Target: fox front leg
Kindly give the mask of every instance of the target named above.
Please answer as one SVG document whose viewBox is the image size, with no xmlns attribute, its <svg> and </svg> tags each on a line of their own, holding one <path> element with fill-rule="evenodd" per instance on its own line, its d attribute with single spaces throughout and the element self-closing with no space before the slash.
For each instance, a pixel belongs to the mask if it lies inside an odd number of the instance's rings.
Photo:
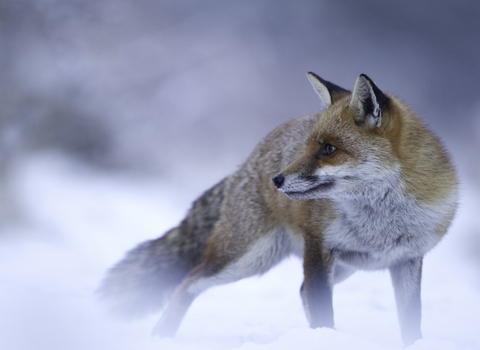
<svg viewBox="0 0 480 350">
<path fill-rule="evenodd" d="M 325 327 L 334 328 L 334 323 L 332 297 L 332 288 L 330 275 L 331 267 L 330 260 L 323 252 L 322 244 L 316 239 L 305 239 L 304 264 L 304 281 L 301 288 L 301 293 L 303 304 L 309 324 L 311 328 Z"/>
<path fill-rule="evenodd" d="M 422 338 L 421 329 L 421 286 L 422 264 L 423 258 L 419 257 L 390 267 L 390 272 L 395 294 L 398 317 L 400 325 L 402 338 L 405 347 L 412 344 L 417 340 Z"/>
</svg>

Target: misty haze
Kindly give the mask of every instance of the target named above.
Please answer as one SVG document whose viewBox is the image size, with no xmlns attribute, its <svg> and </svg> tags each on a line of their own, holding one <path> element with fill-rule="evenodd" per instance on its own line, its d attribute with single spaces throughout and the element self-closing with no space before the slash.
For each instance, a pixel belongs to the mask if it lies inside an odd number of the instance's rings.
<svg viewBox="0 0 480 350">
<path fill-rule="evenodd" d="M 196 197 L 236 169 L 268 132 L 285 121 L 320 111 L 320 103 L 305 75 L 309 70 L 346 89 L 352 89 L 356 78 L 364 72 L 384 90 L 399 97 L 410 106 L 442 140 L 456 167 L 461 182 L 460 207 L 448 234 L 425 259 L 422 290 L 424 339 L 411 346 L 411 350 L 480 349 L 480 180 L 480 2 L 445 0 L 386 2 L 372 1 L 223 1 L 4 0 L 0 6 L 0 348 L 11 350 L 42 349 L 287 349 L 395 349 L 402 348 L 393 293 L 388 272 L 358 273 L 335 288 L 334 299 L 336 330 L 309 330 L 298 293 L 303 278 L 301 261 L 288 258 L 266 275 L 211 289 L 197 299 L 185 319 L 175 340 L 163 340 L 149 335 L 160 314 L 129 322 L 110 318 L 93 295 L 105 271 L 138 243 L 157 237 L 178 224 Z"/>
</svg>

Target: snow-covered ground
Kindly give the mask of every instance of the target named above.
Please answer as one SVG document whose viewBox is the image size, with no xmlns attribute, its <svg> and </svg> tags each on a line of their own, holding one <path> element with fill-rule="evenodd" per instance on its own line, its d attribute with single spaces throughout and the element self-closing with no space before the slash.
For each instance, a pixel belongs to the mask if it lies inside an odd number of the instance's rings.
<svg viewBox="0 0 480 350">
<path fill-rule="evenodd" d="M 359 273 L 335 287 L 334 305 L 337 330 L 308 328 L 298 293 L 302 278 L 301 262 L 295 258 L 287 259 L 266 275 L 211 289 L 199 297 L 189 311 L 175 340 L 150 337 L 150 331 L 159 315 L 138 321 L 128 322 L 108 318 L 93 294 L 104 272 L 128 250 L 141 241 L 158 236 L 181 219 L 194 195 L 178 186 L 149 179 L 100 172 L 55 154 L 45 154 L 18 161 L 11 185 L 25 219 L 21 224 L 0 228 L 0 350 L 173 349 L 179 350 L 220 349 L 262 350 L 271 349 L 352 349 L 381 350 L 401 348 L 392 288 L 387 272 Z M 461 207 L 449 234 L 425 260 L 423 287 L 423 339 L 411 346 L 411 350 L 435 350 L 480 349 L 480 276 L 478 262 L 468 257 L 468 239 L 480 226 L 480 198 L 463 188 Z"/>
</svg>

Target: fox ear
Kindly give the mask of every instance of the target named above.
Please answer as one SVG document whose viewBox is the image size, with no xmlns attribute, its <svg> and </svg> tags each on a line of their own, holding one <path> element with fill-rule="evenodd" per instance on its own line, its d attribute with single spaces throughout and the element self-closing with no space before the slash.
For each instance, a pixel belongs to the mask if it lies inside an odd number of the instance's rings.
<svg viewBox="0 0 480 350">
<path fill-rule="evenodd" d="M 322 109 L 327 108 L 334 103 L 341 97 L 347 93 L 351 93 L 349 91 L 342 88 L 332 83 L 321 78 L 313 72 L 308 72 L 307 76 L 317 94 L 318 94 L 321 100 L 322 104 Z"/>
<path fill-rule="evenodd" d="M 355 121 L 358 125 L 362 125 L 366 128 L 376 127 L 380 127 L 382 120 L 382 111 L 388 107 L 389 99 L 373 82 L 369 77 L 362 73 L 358 78 L 356 82 L 350 103 L 350 107 L 355 111 Z"/>
</svg>

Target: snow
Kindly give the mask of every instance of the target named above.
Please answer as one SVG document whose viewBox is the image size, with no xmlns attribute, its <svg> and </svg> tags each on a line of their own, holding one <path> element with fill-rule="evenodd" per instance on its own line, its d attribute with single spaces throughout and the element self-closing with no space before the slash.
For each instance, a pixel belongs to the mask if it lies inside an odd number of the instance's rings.
<svg viewBox="0 0 480 350">
<path fill-rule="evenodd" d="M 17 160 L 11 183 L 24 219 L 21 224 L 0 227 L 0 350 L 55 349 L 173 349 L 177 350 L 218 349 L 260 350 L 277 349 L 349 349 L 382 350 L 402 348 L 396 315 L 393 293 L 387 272 L 361 272 L 335 287 L 334 302 L 336 329 L 309 329 L 305 319 L 298 291 L 302 280 L 301 262 L 294 258 L 287 259 L 264 276 L 251 278 L 209 290 L 198 298 L 189 311 L 175 339 L 160 339 L 149 334 L 159 315 L 133 322 L 119 321 L 106 315 L 94 292 L 106 269 L 122 257 L 123 253 L 141 241 L 155 237 L 176 224 L 182 218 L 196 194 L 183 190 L 179 185 L 128 175 L 114 174 L 94 169 L 58 154 L 47 153 Z M 447 350 L 480 349 L 480 280 L 477 260 L 471 260 L 467 253 L 469 240 L 479 226 L 479 196 L 463 187 L 462 205 L 448 236 L 426 257 L 423 284 L 423 338 L 407 349 L 414 350 Z"/>
</svg>

